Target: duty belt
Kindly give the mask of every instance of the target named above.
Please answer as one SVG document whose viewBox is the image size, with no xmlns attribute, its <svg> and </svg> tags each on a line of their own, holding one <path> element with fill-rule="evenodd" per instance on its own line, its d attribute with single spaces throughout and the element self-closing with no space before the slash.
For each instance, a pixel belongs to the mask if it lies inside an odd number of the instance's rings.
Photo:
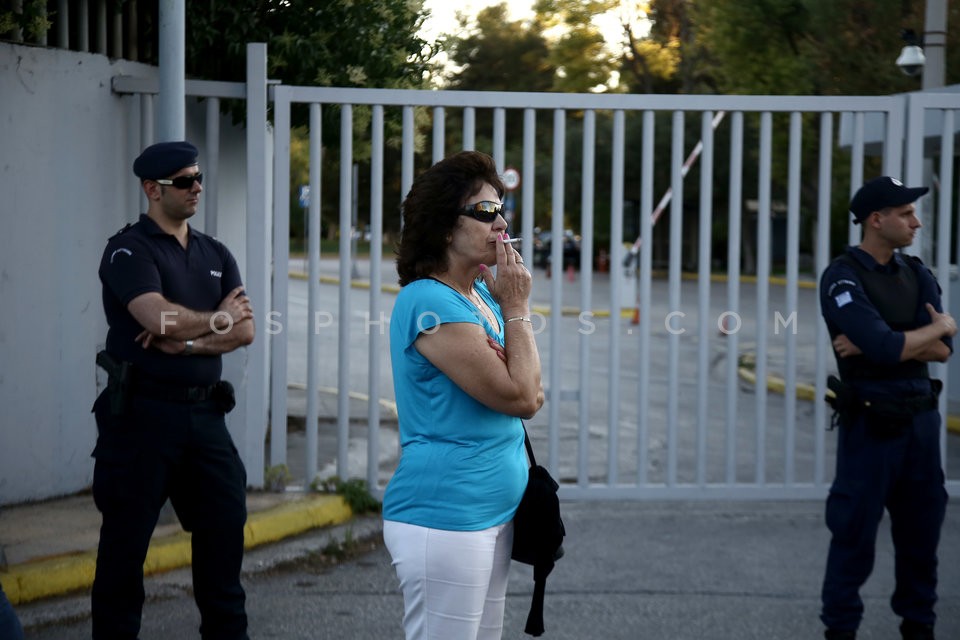
<svg viewBox="0 0 960 640">
<path fill-rule="evenodd" d="M 185 386 L 162 383 L 147 379 L 141 378 L 136 380 L 133 386 L 133 393 L 148 397 L 153 399 L 171 402 L 188 403 L 199 403 L 213 399 L 217 388 L 217 384 L 205 386 Z"/>
<path fill-rule="evenodd" d="M 934 409 L 938 407 L 938 396 L 934 393 L 929 394 L 906 397 L 896 400 L 862 400 L 863 407 L 867 409 L 873 409 L 882 412 L 896 413 L 901 412 L 913 414 Z"/>
</svg>

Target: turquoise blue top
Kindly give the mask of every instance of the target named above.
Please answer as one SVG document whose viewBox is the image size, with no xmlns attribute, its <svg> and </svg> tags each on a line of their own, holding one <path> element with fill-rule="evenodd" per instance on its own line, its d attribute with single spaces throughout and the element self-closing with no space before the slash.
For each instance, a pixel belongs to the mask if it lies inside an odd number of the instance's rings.
<svg viewBox="0 0 960 640">
<path fill-rule="evenodd" d="M 390 324 L 390 345 L 393 375 L 399 418 L 401 453 L 398 467 L 386 488 L 383 503 L 383 519 L 452 531 L 475 531 L 506 523 L 512 519 L 526 487 L 528 468 L 521 420 L 493 410 L 472 398 L 418 352 L 414 344 L 419 334 L 444 323 L 463 322 L 482 326 L 488 335 L 504 345 L 503 320 L 500 309 L 482 282 L 476 288 L 497 317 L 499 327 L 491 327 L 469 300 L 451 287 L 432 279 L 420 279 L 401 288 L 393 308 Z"/>
</svg>

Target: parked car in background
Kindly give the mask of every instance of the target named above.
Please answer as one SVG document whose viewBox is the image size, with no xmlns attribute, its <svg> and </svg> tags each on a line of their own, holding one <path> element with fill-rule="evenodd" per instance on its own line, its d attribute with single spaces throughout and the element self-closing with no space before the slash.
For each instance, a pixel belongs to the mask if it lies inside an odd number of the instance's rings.
<svg viewBox="0 0 960 640">
<path fill-rule="evenodd" d="M 548 268 L 551 263 L 552 241 L 552 232 L 535 230 L 533 250 L 533 259 L 535 267 Z M 565 270 L 572 265 L 574 269 L 579 269 L 581 249 L 580 237 L 568 228 L 563 235 L 562 258 L 562 267 Z"/>
</svg>

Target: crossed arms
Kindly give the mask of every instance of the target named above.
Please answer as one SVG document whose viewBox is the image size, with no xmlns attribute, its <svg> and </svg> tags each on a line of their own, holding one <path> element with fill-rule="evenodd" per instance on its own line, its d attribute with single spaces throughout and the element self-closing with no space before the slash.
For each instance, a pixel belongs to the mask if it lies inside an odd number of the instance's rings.
<svg viewBox="0 0 960 640">
<path fill-rule="evenodd" d="M 187 340 L 193 340 L 192 354 L 207 355 L 219 355 L 253 343 L 255 329 L 251 303 L 242 286 L 238 286 L 226 295 L 214 311 L 196 311 L 170 301 L 158 292 L 151 292 L 140 295 L 130 301 L 127 308 L 144 330 L 135 338 L 145 348 L 153 348 L 172 355 L 184 353 Z"/>
</svg>

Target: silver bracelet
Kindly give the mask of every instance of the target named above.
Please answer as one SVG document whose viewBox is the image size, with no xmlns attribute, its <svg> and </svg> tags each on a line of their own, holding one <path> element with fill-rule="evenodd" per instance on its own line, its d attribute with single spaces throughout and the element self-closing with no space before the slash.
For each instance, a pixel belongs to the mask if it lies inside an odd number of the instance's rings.
<svg viewBox="0 0 960 640">
<path fill-rule="evenodd" d="M 509 318 L 504 322 L 508 323 L 518 321 L 523 321 L 528 322 L 532 324 L 532 319 L 528 316 L 524 316 L 520 315 L 522 316 L 517 316 Z"/>
</svg>

